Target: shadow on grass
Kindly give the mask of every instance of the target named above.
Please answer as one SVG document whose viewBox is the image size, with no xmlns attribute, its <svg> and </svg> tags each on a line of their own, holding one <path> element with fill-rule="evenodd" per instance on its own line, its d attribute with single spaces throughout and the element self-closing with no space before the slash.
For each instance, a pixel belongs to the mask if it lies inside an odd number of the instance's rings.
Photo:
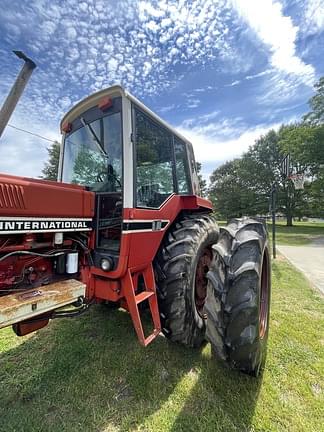
<svg viewBox="0 0 324 432">
<path fill-rule="evenodd" d="M 225 369 L 210 359 L 210 352 L 208 346 L 202 351 L 190 350 L 168 342 L 165 338 L 161 337 L 145 349 L 138 344 L 128 315 L 121 311 L 108 311 L 96 305 L 85 315 L 78 319 L 54 321 L 49 327 L 28 338 L 20 345 L 0 355 L 0 429 L 7 432 L 16 430 L 31 431 L 127 431 L 139 428 L 146 431 L 197 431 L 204 430 L 213 431 L 249 430 L 260 387 L 260 381 Z"/>
<path fill-rule="evenodd" d="M 262 379 L 257 379 L 243 375 L 235 371 L 230 370 L 209 358 L 204 362 L 206 363 L 202 369 L 197 382 L 190 395 L 187 399 L 183 408 L 177 417 L 171 429 L 173 432 L 198 431 L 222 431 L 226 432 L 233 431 L 247 432 L 251 430 L 251 424 L 261 385 Z"/>
</svg>

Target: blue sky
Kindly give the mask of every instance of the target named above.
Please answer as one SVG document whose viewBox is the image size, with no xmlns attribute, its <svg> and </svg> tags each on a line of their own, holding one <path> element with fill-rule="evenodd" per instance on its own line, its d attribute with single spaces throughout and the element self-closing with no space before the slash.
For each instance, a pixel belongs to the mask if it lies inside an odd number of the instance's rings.
<svg viewBox="0 0 324 432">
<path fill-rule="evenodd" d="M 283 123 L 295 121 L 308 109 L 307 100 L 313 93 L 313 84 L 324 72 L 324 2 L 320 0 L 154 0 L 150 1 L 122 0 L 65 0 L 2 0 L 0 24 L 0 54 L 1 58 L 0 79 L 0 103 L 2 103 L 21 66 L 21 62 L 10 52 L 14 49 L 24 50 L 38 65 L 10 123 L 53 139 L 60 139 L 58 124 L 61 116 L 76 102 L 92 92 L 119 82 L 193 142 L 197 161 L 202 162 L 204 175 L 208 176 L 219 164 L 242 153 L 264 132 Z M 38 177 L 47 156 L 46 142 L 8 127 L 0 140 L 0 172 Z"/>
</svg>

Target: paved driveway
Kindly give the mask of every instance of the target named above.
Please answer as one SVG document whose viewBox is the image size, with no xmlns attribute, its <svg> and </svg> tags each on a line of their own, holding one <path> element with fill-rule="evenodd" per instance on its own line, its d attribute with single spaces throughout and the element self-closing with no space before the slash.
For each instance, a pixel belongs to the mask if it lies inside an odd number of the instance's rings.
<svg viewBox="0 0 324 432">
<path fill-rule="evenodd" d="M 312 244 L 305 246 L 294 246 L 278 245 L 277 248 L 294 266 L 304 273 L 307 278 L 324 294 L 324 238 L 315 239 Z"/>
</svg>

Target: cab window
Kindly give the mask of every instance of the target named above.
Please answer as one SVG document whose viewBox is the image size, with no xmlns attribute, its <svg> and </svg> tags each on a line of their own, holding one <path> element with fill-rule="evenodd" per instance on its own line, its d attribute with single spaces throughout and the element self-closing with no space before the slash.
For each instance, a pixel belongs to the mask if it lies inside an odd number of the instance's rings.
<svg viewBox="0 0 324 432">
<path fill-rule="evenodd" d="M 188 157 L 185 143 L 176 137 L 174 137 L 174 148 L 175 154 L 176 172 L 178 191 L 179 194 L 191 194 L 192 190 L 190 178 L 190 173 L 189 168 Z"/>
<path fill-rule="evenodd" d="M 140 110 L 136 108 L 134 109 L 135 125 L 136 159 L 136 201 L 137 207 L 159 208 L 168 197 L 174 192 L 173 171 L 172 142 L 172 136 L 168 130 L 158 124 Z"/>
</svg>

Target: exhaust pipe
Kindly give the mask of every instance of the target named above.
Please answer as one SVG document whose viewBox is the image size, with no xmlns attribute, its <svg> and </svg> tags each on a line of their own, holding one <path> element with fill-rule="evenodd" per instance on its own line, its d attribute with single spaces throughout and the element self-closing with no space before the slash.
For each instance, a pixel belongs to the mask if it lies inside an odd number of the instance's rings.
<svg viewBox="0 0 324 432">
<path fill-rule="evenodd" d="M 33 71 L 36 67 L 36 64 L 21 51 L 13 51 L 17 56 L 25 61 L 23 66 L 2 107 L 0 113 L 0 138 L 8 123 L 11 116 L 19 100 L 30 77 Z"/>
</svg>

